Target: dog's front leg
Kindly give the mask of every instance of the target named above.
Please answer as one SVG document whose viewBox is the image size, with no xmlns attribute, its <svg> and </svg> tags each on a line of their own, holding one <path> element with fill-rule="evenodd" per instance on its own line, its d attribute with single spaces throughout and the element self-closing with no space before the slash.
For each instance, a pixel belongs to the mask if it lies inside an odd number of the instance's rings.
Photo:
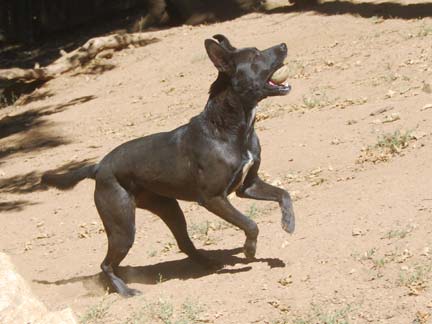
<svg viewBox="0 0 432 324">
<path fill-rule="evenodd" d="M 253 177 L 249 177 L 242 186 L 236 192 L 237 196 L 247 198 L 261 200 L 278 201 L 281 208 L 282 216 L 281 223 L 282 227 L 285 231 L 289 233 L 293 233 L 295 228 L 295 218 L 291 198 L 288 192 L 280 188 L 271 185 L 265 182 L 258 177 L 258 174 Z"/>
<path fill-rule="evenodd" d="M 228 222 L 238 227 L 244 231 L 246 235 L 246 240 L 244 246 L 244 253 L 247 258 L 252 258 L 255 256 L 256 250 L 258 232 L 259 232 L 257 224 L 252 220 L 244 215 L 232 206 L 226 197 L 222 196 L 218 196 L 204 201 L 203 205 L 206 209 L 227 221 Z"/>
</svg>

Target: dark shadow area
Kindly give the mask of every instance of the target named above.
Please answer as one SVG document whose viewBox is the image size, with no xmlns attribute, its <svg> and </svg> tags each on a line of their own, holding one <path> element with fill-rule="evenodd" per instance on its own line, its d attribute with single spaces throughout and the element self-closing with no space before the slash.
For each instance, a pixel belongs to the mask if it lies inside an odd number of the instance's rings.
<svg viewBox="0 0 432 324">
<path fill-rule="evenodd" d="M 48 187 L 40 183 L 41 179 L 42 173 L 38 172 L 29 172 L 31 173 L 24 174 L 2 179 L 0 179 L 0 194 L 3 193 L 24 194 L 36 191 L 47 190 Z M 75 161 L 67 163 L 55 169 L 48 171 L 55 173 L 62 173 L 79 168 L 92 164 L 93 160 L 88 159 L 81 161 Z M 5 204 L 3 208 L 7 208 L 8 203 L 12 204 L 15 202 L 7 202 L 5 203 L 0 203 L 0 212 L 1 210 L 1 204 Z M 17 206 L 24 207 L 23 201 L 19 201 L 23 204 Z"/>
<path fill-rule="evenodd" d="M 100 17 L 94 16 L 87 21 L 74 25 L 63 22 L 62 19 L 74 19 L 74 16 L 64 17 L 60 15 L 54 15 L 56 29 L 52 30 L 47 29 L 42 36 L 35 41 L 28 43 L 0 43 L 0 68 L 10 68 L 14 67 L 25 68 L 33 68 L 36 63 L 42 67 L 48 65 L 61 56 L 60 50 L 69 52 L 81 46 L 91 38 L 117 33 L 140 31 L 131 29 L 140 20 L 146 21 L 145 25 L 140 27 L 141 31 L 164 29 L 185 24 L 193 25 L 205 23 L 212 23 L 234 19 L 259 8 L 260 0 L 148 0 L 140 2 L 143 4 L 128 10 L 114 10 L 111 15 Z M 56 6 L 54 1 L 52 5 Z"/>
<path fill-rule="evenodd" d="M 57 136 L 50 131 L 48 121 L 42 119 L 42 117 L 57 113 L 63 111 L 67 108 L 77 104 L 84 103 L 94 99 L 94 96 L 84 96 L 72 100 L 66 103 L 53 106 L 49 106 L 27 111 L 17 115 L 3 117 L 0 121 L 0 141 L 8 137 L 19 133 L 23 133 L 22 137 L 13 141 L 5 140 L 6 143 L 1 146 L 0 151 L 0 161 L 5 158 L 13 154 L 22 153 L 36 152 L 44 149 L 56 147 L 62 145 L 68 144 L 70 142 L 61 136 Z"/>
<path fill-rule="evenodd" d="M 24 138 L 14 142 L 14 144 L 3 147 L 0 150 L 0 164 L 2 164 L 1 160 L 6 158 L 14 154 L 23 153 L 37 152 L 46 149 L 68 144 L 71 142 L 66 140 L 60 136 L 55 136 L 43 131 L 30 131 Z"/>
<path fill-rule="evenodd" d="M 70 52 L 81 46 L 91 38 L 119 32 L 125 32 L 127 27 L 130 23 L 130 17 L 134 12 L 127 11 L 116 17 L 115 16 L 93 19 L 86 23 L 82 23 L 75 26 L 64 25 L 64 30 L 53 31 L 36 41 L 25 43 L 8 43 L 0 44 L 0 68 L 11 68 L 15 67 L 24 68 L 33 68 L 36 63 L 42 67 L 47 66 L 61 56 L 60 51 Z M 58 22 L 59 26 L 62 23 Z"/>
<path fill-rule="evenodd" d="M 10 87 L 5 86 L 0 83 L 0 108 L 8 106 L 14 104 L 22 95 L 26 95 L 32 93 L 36 89 L 42 86 L 46 81 L 42 81 L 38 81 L 28 82 L 19 82 L 15 83 Z"/>
<path fill-rule="evenodd" d="M 37 89 L 27 94 L 22 95 L 13 103 L 18 106 L 26 105 L 32 102 L 40 101 L 50 97 L 54 96 L 54 93 L 51 91 L 43 89 Z"/>
<path fill-rule="evenodd" d="M 60 112 L 71 106 L 93 100 L 95 96 L 84 96 L 72 100 L 67 103 L 30 110 L 24 112 L 13 116 L 5 116 L 0 121 L 0 139 L 4 144 L 0 148 L 0 162 L 11 155 L 33 152 L 33 153 L 62 145 L 68 144 L 70 142 L 61 136 L 53 134 L 48 121 L 42 119 L 42 117 Z M 6 178 L 0 178 L 0 194 L 4 193 L 17 194 L 24 194 L 36 191 L 47 190 L 46 186 L 40 184 L 42 172 L 33 172 Z M 14 201 L 0 202 L 0 211 L 17 211 L 21 210 L 25 207 L 35 203 L 23 200 Z M 85 161 L 71 162 L 50 171 L 61 173 L 91 164 L 91 160 L 83 160 Z M 9 136 L 23 133 L 16 139 L 8 139 Z"/>
<path fill-rule="evenodd" d="M 202 251 L 206 256 L 219 262 L 225 266 L 224 268 L 217 270 L 211 270 L 204 268 L 187 258 L 179 260 L 168 261 L 146 266 L 130 266 L 120 267 L 118 274 L 126 283 L 137 283 L 151 285 L 162 283 L 174 279 L 186 280 L 199 278 L 213 274 L 223 275 L 224 274 L 233 274 L 248 271 L 252 269 L 251 264 L 260 262 L 267 263 L 270 268 L 285 267 L 285 263 L 281 260 L 276 258 L 267 258 L 247 259 L 235 255 L 242 253 L 243 248 L 237 248 L 233 249 L 227 249 L 206 251 Z M 90 294 L 104 294 L 109 285 L 103 273 L 99 273 L 94 275 L 73 277 L 68 279 L 54 281 L 38 280 L 34 280 L 36 283 L 48 285 L 63 285 L 73 283 L 81 282 Z M 229 269 L 225 267 L 239 265 L 238 264 L 246 266 L 234 269 Z"/>
<path fill-rule="evenodd" d="M 40 109 L 29 110 L 17 115 L 13 116 L 6 116 L 0 120 L 0 139 L 7 137 L 11 135 L 26 131 L 33 130 L 38 127 L 45 125 L 47 122 L 41 119 L 42 117 L 50 115 L 64 111 L 67 108 L 74 105 L 84 103 L 89 101 L 95 99 L 95 96 L 84 96 L 72 100 L 64 104 L 39 108 Z M 0 159 L 2 154 L 0 150 Z"/>
<path fill-rule="evenodd" d="M 0 212 L 7 212 L 20 211 L 24 209 L 26 207 L 31 205 L 35 205 L 36 203 L 25 200 L 15 200 L 17 201 L 4 202 L 0 202 Z"/>
<path fill-rule="evenodd" d="M 0 181 L 0 193 L 16 193 L 23 194 L 46 189 L 40 183 L 40 174 L 36 172 L 31 172 L 26 174 L 2 179 Z"/>
<path fill-rule="evenodd" d="M 324 15 L 337 15 L 348 14 L 365 18 L 378 17 L 385 19 L 417 19 L 421 18 L 432 17 L 432 3 L 428 3 L 402 4 L 394 2 L 372 3 L 355 3 L 347 1 L 339 1 L 325 2 L 321 4 L 313 5 L 302 5 L 302 0 L 298 0 L 298 5 L 281 7 L 267 11 L 268 14 L 277 13 L 311 12 L 313 12 Z"/>
<path fill-rule="evenodd" d="M 51 32 L 39 40 L 29 44 L 14 44 L 0 43 L 0 68 L 18 67 L 23 68 L 33 68 L 36 63 L 46 66 L 61 56 L 60 49 L 69 52 L 84 44 L 89 38 L 118 33 L 128 32 L 135 21 L 150 14 L 152 24 L 144 26 L 144 30 L 164 29 L 184 24 L 195 25 L 205 23 L 214 23 L 234 19 L 253 11 L 263 11 L 269 14 L 276 13 L 313 12 L 325 15 L 334 15 L 347 14 L 356 15 L 367 18 L 377 16 L 387 19 L 395 18 L 406 19 L 412 19 L 428 17 L 432 17 L 432 3 L 399 4 L 395 2 L 376 3 L 354 3 L 347 1 L 333 1 L 315 5 L 311 5 L 311 0 L 298 0 L 296 5 L 289 5 L 281 7 L 266 11 L 261 8 L 258 0 L 184 0 L 156 1 L 152 2 L 161 2 L 156 7 L 163 8 L 152 13 L 148 11 L 151 1 L 138 9 L 127 10 L 108 17 L 100 17 L 75 26 L 65 25 L 63 30 Z M 58 21 L 56 25 L 62 25 Z"/>
</svg>

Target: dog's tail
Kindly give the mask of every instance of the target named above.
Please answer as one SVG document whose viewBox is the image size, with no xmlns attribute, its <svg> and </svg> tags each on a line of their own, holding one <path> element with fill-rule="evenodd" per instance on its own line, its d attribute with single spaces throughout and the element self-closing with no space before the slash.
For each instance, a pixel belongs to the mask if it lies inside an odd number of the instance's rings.
<svg viewBox="0 0 432 324">
<path fill-rule="evenodd" d="M 43 184 L 63 190 L 67 190 L 71 189 L 79 182 L 86 178 L 94 179 L 96 175 L 98 168 L 98 164 L 93 164 L 91 165 L 85 166 L 77 169 L 66 172 L 67 173 L 58 174 L 47 172 L 42 175 L 41 182 Z"/>
</svg>

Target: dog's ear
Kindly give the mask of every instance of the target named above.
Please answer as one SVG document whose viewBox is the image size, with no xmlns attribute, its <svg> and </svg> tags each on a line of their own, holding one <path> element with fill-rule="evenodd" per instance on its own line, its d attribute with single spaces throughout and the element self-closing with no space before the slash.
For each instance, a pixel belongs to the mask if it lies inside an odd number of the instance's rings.
<svg viewBox="0 0 432 324">
<path fill-rule="evenodd" d="M 236 49 L 236 48 L 232 46 L 230 42 L 227 38 L 227 37 L 221 34 L 217 34 L 212 37 L 219 41 L 220 44 L 226 49 L 230 51 L 235 51 Z"/>
<path fill-rule="evenodd" d="M 230 60 L 230 54 L 220 45 L 212 39 L 205 39 L 205 47 L 208 55 L 210 59 L 219 71 L 219 72 L 228 73 L 232 72 L 233 69 Z"/>
</svg>

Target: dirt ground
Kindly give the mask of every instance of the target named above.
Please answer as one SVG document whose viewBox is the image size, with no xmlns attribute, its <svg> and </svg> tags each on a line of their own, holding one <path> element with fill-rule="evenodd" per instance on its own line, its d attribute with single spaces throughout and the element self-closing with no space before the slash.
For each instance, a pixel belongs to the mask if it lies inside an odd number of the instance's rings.
<svg viewBox="0 0 432 324">
<path fill-rule="evenodd" d="M 112 59 L 99 61 L 47 83 L 41 90 L 41 99 L 22 106 L 12 106 L 0 110 L 0 172 L 1 250 L 9 254 L 36 294 L 54 311 L 70 306 L 83 323 L 385 323 L 428 323 L 432 310 L 432 163 L 432 19 L 430 14 L 418 20 L 400 13 L 398 5 L 388 6 L 389 12 L 373 12 L 378 5 L 369 2 L 369 12 L 360 5 L 350 4 L 339 14 L 337 10 L 275 10 L 270 13 L 252 13 L 229 22 L 191 27 L 186 26 L 148 33 L 161 41 L 141 48 L 131 48 L 115 53 Z M 266 99 L 261 103 L 256 126 L 263 149 L 261 173 L 264 178 L 289 190 L 294 198 L 297 221 L 296 231 L 291 237 L 281 229 L 278 204 L 232 197 L 233 204 L 258 222 L 260 230 L 256 260 L 246 261 L 241 250 L 245 235 L 194 203 L 181 203 L 186 215 L 190 232 L 197 246 L 226 265 L 223 269 L 213 272 L 201 269 L 179 252 L 171 235 L 159 219 L 146 211 L 137 210 L 137 240 L 122 265 L 122 275 L 131 287 L 141 290 L 144 295 L 129 299 L 107 293 L 101 280 L 99 265 L 106 253 L 106 238 L 93 203 L 93 181 L 83 181 L 72 191 L 46 190 L 39 185 L 40 174 L 46 170 L 76 165 L 87 159 L 97 160 L 123 141 L 180 126 L 203 109 L 211 82 L 215 79 L 216 71 L 206 56 L 203 41 L 217 33 L 224 33 L 237 47 L 254 46 L 262 49 L 285 41 L 289 48 L 290 83 L 294 87 L 290 95 Z M 422 5 L 431 14 L 432 4 L 408 2 L 413 6 Z"/>
</svg>

